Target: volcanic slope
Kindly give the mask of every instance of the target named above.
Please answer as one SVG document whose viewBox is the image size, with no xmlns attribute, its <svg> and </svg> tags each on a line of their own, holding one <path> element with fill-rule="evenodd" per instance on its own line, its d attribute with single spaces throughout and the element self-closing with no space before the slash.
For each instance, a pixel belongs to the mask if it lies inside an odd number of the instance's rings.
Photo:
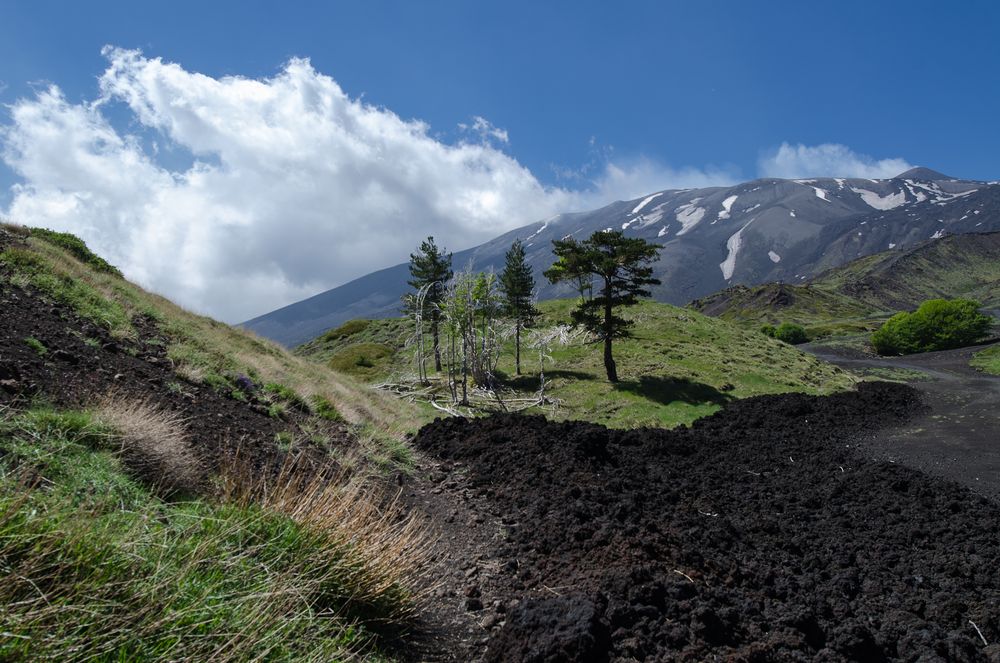
<svg viewBox="0 0 1000 663">
<path fill-rule="evenodd" d="M 72 235 L 0 224 L 0 560 L 5 580 L 0 589 L 0 660 L 79 660 L 81 650 L 96 660 L 344 660 L 363 652 L 375 656 L 393 651 L 399 632 L 415 619 L 427 538 L 393 503 L 381 477 L 413 462 L 402 435 L 420 421 L 407 405 L 296 357 L 270 342 L 186 311 L 133 285 Z"/>
<path fill-rule="evenodd" d="M 523 241 L 543 300 L 573 296 L 571 286 L 548 284 L 541 274 L 553 263 L 552 241 L 571 236 L 581 239 L 598 230 L 612 229 L 664 245 L 653 271 L 663 284 L 652 291 L 656 300 L 678 305 L 737 284 L 751 285 L 777 281 L 800 283 L 826 270 L 887 249 L 904 249 L 941 235 L 1000 231 L 1000 184 L 954 179 L 927 169 L 914 169 L 887 180 L 825 178 L 793 180 L 761 179 L 728 187 L 661 191 L 629 201 L 617 201 L 597 210 L 563 214 L 516 229 L 481 245 L 454 253 L 454 264 L 463 268 L 470 263 L 474 270 L 502 269 L 505 253 L 516 238 Z M 407 265 L 401 263 L 243 323 L 246 327 L 289 346 L 301 344 L 350 319 L 398 316 L 400 296 L 406 291 Z M 448 246 L 447 237 L 437 237 L 439 243 Z"/>
<path fill-rule="evenodd" d="M 691 302 L 690 307 L 707 315 L 742 323 L 789 322 L 819 326 L 836 322 L 848 327 L 852 322 L 860 328 L 874 325 L 895 311 L 915 309 L 925 299 L 963 297 L 977 300 L 987 309 L 1000 308 L 1000 232 L 951 235 L 921 243 L 910 248 L 885 251 L 856 260 L 818 275 L 804 284 L 769 283 L 757 286 L 735 286 Z"/>
<path fill-rule="evenodd" d="M 475 521 L 494 535 L 495 551 L 465 574 L 467 604 L 489 631 L 487 643 L 456 654 L 458 659 L 497 661 L 996 661 L 1000 652 L 1000 580 L 994 565 L 1000 553 L 999 506 L 954 484 L 903 466 L 872 460 L 856 448 L 857 441 L 881 428 L 899 424 L 921 409 L 913 389 L 903 385 L 865 382 L 855 391 L 824 397 L 790 394 L 741 400 L 685 429 L 617 431 L 578 422 L 551 423 L 540 417 L 498 416 L 480 420 L 442 419 L 422 429 L 415 443 L 437 462 L 439 488 L 483 505 Z"/>
</svg>

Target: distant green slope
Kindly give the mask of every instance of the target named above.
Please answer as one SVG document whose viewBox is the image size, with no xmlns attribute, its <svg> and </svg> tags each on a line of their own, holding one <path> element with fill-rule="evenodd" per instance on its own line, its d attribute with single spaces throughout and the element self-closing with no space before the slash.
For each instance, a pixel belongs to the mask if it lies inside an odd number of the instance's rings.
<svg viewBox="0 0 1000 663">
<path fill-rule="evenodd" d="M 815 334 L 872 330 L 894 311 L 914 309 L 925 299 L 963 297 L 977 300 L 987 308 L 1000 308 L 1000 232 L 950 236 L 930 241 L 905 251 L 888 251 L 865 257 L 821 274 L 805 284 L 766 284 L 752 287 L 736 286 L 693 302 L 688 306 L 702 313 L 747 325 L 788 321 L 806 325 Z"/>
<path fill-rule="evenodd" d="M 634 338 L 615 342 L 615 355 L 623 382 L 615 386 L 606 381 L 600 345 L 580 336 L 565 346 L 552 346 L 545 364 L 546 394 L 558 401 L 558 407 L 545 409 L 545 414 L 558 419 L 583 419 L 618 427 L 685 424 L 719 409 L 728 400 L 756 395 L 794 391 L 825 393 L 850 388 L 857 379 L 827 363 L 790 346 L 736 325 L 666 304 L 645 301 L 625 314 L 635 320 Z M 405 346 L 412 331 L 404 318 L 348 323 L 295 350 L 296 354 L 338 367 L 370 381 L 396 380 L 415 373 L 412 353 Z M 522 347 L 522 376 L 514 379 L 513 352 L 510 343 L 499 366 L 513 395 L 530 396 L 539 388 L 539 350 Z M 548 328 L 568 322 L 573 300 L 555 300 L 538 304 L 543 313 L 537 328 Z M 372 345 L 392 350 L 385 356 L 372 360 Z M 443 384 L 438 384 L 444 400 Z"/>
</svg>

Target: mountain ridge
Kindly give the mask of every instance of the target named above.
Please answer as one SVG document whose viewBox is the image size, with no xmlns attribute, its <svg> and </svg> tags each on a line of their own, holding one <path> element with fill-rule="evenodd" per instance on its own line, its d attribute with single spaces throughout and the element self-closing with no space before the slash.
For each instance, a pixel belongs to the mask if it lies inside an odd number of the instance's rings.
<svg viewBox="0 0 1000 663">
<path fill-rule="evenodd" d="M 920 166 L 889 179 L 837 178 L 761 178 L 727 187 L 663 190 L 630 200 L 613 202 L 596 210 L 561 214 L 514 229 L 482 244 L 453 254 L 455 269 L 502 269 L 504 254 L 514 239 L 521 239 L 527 248 L 527 261 L 535 273 L 539 300 L 573 296 L 570 285 L 551 285 L 540 275 L 551 263 L 551 240 L 570 236 L 585 237 L 597 230 L 614 229 L 664 245 L 654 270 L 663 283 L 653 289 L 654 299 L 679 305 L 736 284 L 752 285 L 771 281 L 802 282 L 819 273 L 861 257 L 889 249 L 909 247 L 926 240 L 952 234 L 1000 230 L 1000 187 L 999 183 L 954 179 Z M 407 265 L 403 263 L 371 273 L 338 287 L 249 320 L 243 326 L 286 345 L 298 345 L 351 318 L 374 318 L 398 315 L 400 296 L 406 291 Z"/>
</svg>

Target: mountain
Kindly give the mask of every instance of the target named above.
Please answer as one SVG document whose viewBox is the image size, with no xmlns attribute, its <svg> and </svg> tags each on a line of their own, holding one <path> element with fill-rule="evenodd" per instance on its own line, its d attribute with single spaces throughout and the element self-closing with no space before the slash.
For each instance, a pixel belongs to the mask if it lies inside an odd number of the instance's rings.
<svg viewBox="0 0 1000 663">
<path fill-rule="evenodd" d="M 770 283 L 753 286 L 737 285 L 691 302 L 690 307 L 704 314 L 729 320 L 759 323 L 789 321 L 807 325 L 847 319 L 883 318 L 894 311 L 915 309 L 925 299 L 964 297 L 979 301 L 988 309 L 1000 309 L 1000 232 L 951 235 L 929 240 L 908 248 L 885 251 L 861 258 L 819 274 L 803 284 Z"/>
<path fill-rule="evenodd" d="M 730 187 L 659 191 L 631 201 L 619 201 L 593 211 L 563 214 L 511 231 L 477 247 L 455 253 L 454 264 L 458 269 L 470 264 L 476 270 L 502 267 L 505 252 L 516 237 L 525 241 L 528 261 L 535 271 L 540 300 L 573 295 L 570 285 L 551 286 L 540 274 L 552 263 L 551 240 L 572 236 L 583 238 L 597 230 L 617 229 L 664 245 L 654 271 L 663 284 L 652 291 L 658 301 L 680 304 L 737 284 L 751 285 L 768 282 L 802 282 L 819 273 L 855 259 L 889 249 L 902 249 L 948 234 L 1000 230 L 1000 183 L 954 179 L 926 168 L 916 168 L 889 179 L 816 178 L 791 180 L 760 179 Z M 407 264 L 402 263 L 245 322 L 245 327 L 287 345 L 298 345 L 351 318 L 382 318 L 399 314 L 399 297 L 406 291 Z"/>
</svg>

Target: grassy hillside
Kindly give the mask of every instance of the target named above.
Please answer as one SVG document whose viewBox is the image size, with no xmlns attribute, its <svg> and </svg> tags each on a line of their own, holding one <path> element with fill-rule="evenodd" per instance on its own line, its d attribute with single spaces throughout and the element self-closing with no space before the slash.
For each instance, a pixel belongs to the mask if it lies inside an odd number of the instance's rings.
<svg viewBox="0 0 1000 663">
<path fill-rule="evenodd" d="M 411 517 L 403 517 L 381 479 L 384 468 L 406 468 L 411 454 L 402 438 L 427 418 L 418 409 L 243 331 L 189 312 L 130 283 L 77 239 L 64 234 L 0 224 L 0 561 L 6 580 L 0 588 L 0 660 L 80 660 L 82 651 L 95 660 L 343 660 L 361 655 L 376 660 L 390 659 L 396 637 L 419 608 L 427 538 Z"/>
<path fill-rule="evenodd" d="M 861 333 L 874 330 L 895 311 L 915 309 L 925 299 L 965 297 L 979 301 L 987 308 L 1000 308 L 1000 232 L 950 236 L 930 241 L 905 251 L 887 251 L 862 258 L 823 273 L 804 284 L 766 284 L 752 287 L 735 286 L 691 303 L 690 307 L 703 313 L 752 327 L 765 323 L 793 322 L 804 325 L 813 337 Z"/>
<path fill-rule="evenodd" d="M 619 427 L 685 424 L 717 410 L 729 400 L 762 394 L 795 391 L 826 393 L 848 388 L 856 381 L 852 376 L 793 347 L 732 324 L 674 306 L 646 301 L 625 314 L 636 321 L 635 338 L 616 342 L 615 355 L 622 380 L 617 386 L 607 383 L 600 346 L 579 335 L 566 346 L 551 346 L 544 367 L 547 393 L 557 404 L 543 409 L 546 414 L 557 419 L 582 419 Z M 404 319 L 353 321 L 295 350 L 297 354 L 332 364 L 370 381 L 395 380 L 413 373 L 412 352 L 404 347 L 411 330 Z M 512 343 L 508 342 L 499 367 L 512 397 L 528 396 L 539 389 L 539 350 L 522 348 L 522 377 L 514 376 Z M 543 329 L 568 322 L 572 300 L 558 300 L 539 303 L 543 315 L 536 327 Z M 391 352 L 374 361 L 363 360 L 375 344 Z"/>
<path fill-rule="evenodd" d="M 993 346 L 974 355 L 970 365 L 988 373 L 996 375 L 1000 375 L 1000 346 Z"/>
<path fill-rule="evenodd" d="M 993 308 L 1000 306 L 1000 233 L 953 235 L 930 241 L 903 252 L 889 251 L 866 257 L 820 275 L 812 281 L 815 286 L 842 293 L 877 309 L 886 310 L 907 310 L 915 308 L 926 299 L 962 297 L 979 301 L 984 307 Z"/>
<path fill-rule="evenodd" d="M 385 440 L 398 439 L 421 423 L 416 412 L 395 400 L 371 391 L 352 377 L 319 368 L 314 363 L 301 360 L 274 343 L 240 329 L 192 313 L 123 279 L 117 271 L 69 235 L 9 226 L 4 231 L 10 239 L 0 245 L 0 262 L 8 272 L 5 278 L 13 284 L 33 287 L 44 297 L 65 306 L 127 344 L 142 340 L 142 329 L 151 325 L 157 330 L 171 367 L 181 378 L 239 398 L 242 394 L 238 379 L 243 375 L 262 385 L 281 385 L 311 405 L 320 400 L 328 402 L 364 436 Z"/>
</svg>

